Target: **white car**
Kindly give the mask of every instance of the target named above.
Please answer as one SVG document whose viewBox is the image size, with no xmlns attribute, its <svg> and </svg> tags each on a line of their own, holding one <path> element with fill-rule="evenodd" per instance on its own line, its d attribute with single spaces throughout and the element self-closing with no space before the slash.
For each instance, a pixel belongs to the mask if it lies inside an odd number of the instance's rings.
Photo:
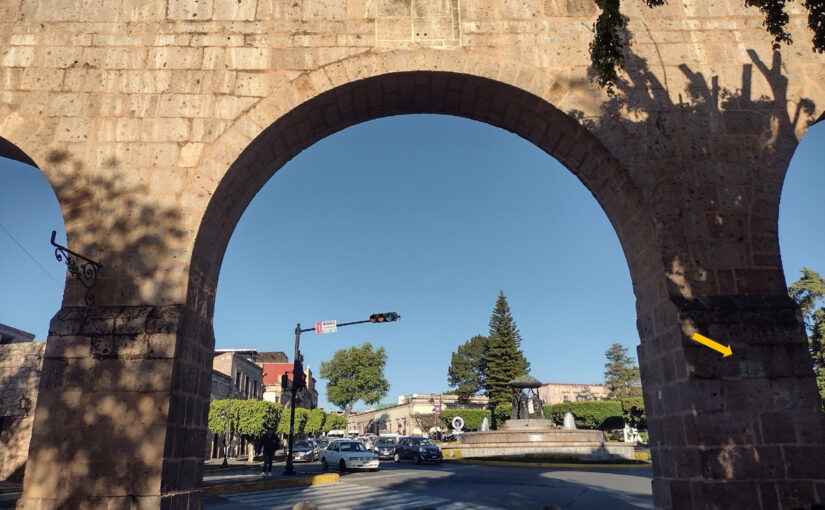
<svg viewBox="0 0 825 510">
<path fill-rule="evenodd" d="M 326 470 L 330 467 L 337 468 L 341 471 L 356 469 L 368 469 L 373 471 L 377 471 L 379 467 L 379 461 L 378 457 L 375 453 L 368 451 L 365 445 L 359 441 L 353 440 L 340 439 L 331 442 L 328 447 L 320 452 L 320 461 L 323 469 Z"/>
</svg>

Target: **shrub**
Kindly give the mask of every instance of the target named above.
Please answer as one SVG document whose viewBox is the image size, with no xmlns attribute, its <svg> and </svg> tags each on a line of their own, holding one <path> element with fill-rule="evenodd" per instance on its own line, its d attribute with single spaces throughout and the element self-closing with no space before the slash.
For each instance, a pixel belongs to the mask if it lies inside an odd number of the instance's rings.
<svg viewBox="0 0 825 510">
<path fill-rule="evenodd" d="M 500 427 L 506 420 L 510 419 L 512 412 L 513 407 L 511 402 L 505 402 L 498 404 L 495 408 L 496 427 Z"/>
<path fill-rule="evenodd" d="M 641 397 L 622 399 L 621 401 L 623 421 L 630 426 L 639 430 L 643 430 L 647 428 L 644 402 Z"/>
<path fill-rule="evenodd" d="M 485 409 L 445 409 L 440 413 L 440 418 L 448 428 L 452 428 L 452 421 L 455 416 L 459 416 L 463 419 L 465 424 L 463 430 L 480 430 L 484 418 L 488 418 L 488 425 L 491 419 L 489 410 Z"/>
<path fill-rule="evenodd" d="M 622 404 L 617 401 L 579 401 L 577 402 L 568 402 L 546 406 L 544 406 L 545 416 L 557 423 L 563 423 L 564 416 L 568 412 L 572 413 L 577 428 L 590 429 L 614 429 L 623 427 L 622 412 Z"/>
</svg>

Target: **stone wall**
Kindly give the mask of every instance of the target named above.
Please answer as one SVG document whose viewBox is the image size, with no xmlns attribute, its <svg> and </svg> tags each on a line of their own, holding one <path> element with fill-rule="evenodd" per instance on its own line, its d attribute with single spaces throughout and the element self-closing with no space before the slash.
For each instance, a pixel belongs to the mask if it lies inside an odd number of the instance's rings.
<svg viewBox="0 0 825 510">
<path fill-rule="evenodd" d="M 49 179 L 64 213 L 69 248 L 104 264 L 94 291 L 98 306 L 86 308 L 83 287 L 70 279 L 47 345 L 33 435 L 21 509 L 98 505 L 200 508 L 201 469 L 214 339 L 212 319 L 220 265 L 235 225 L 256 193 L 288 160 L 324 137 L 358 123 L 389 115 L 431 113 L 463 116 L 516 133 L 566 166 L 594 196 L 612 224 L 626 256 L 636 298 L 639 360 L 651 434 L 656 508 L 724 509 L 734 502 L 741 508 L 790 509 L 825 501 L 825 429 L 797 307 L 788 302 L 776 227 L 783 179 L 798 140 L 825 108 L 825 55 L 810 52 L 806 14 L 799 2 L 786 4 L 794 44 L 774 52 L 758 8 L 743 6 L 741 0 L 697 0 L 648 9 L 642 1 L 623 4 L 627 25 L 626 63 L 612 98 L 591 82 L 588 50 L 597 9 L 593 0 L 66 0 L 4 0 L 0 4 L 0 153 L 37 165 Z M 696 331 L 732 345 L 734 356 L 720 360 L 690 341 Z M 133 453 L 111 457 L 111 444 Z"/>
<path fill-rule="evenodd" d="M 11 478 L 22 479 L 22 468 L 27 460 L 37 394 L 37 388 L 40 380 L 45 342 L 26 342 L 0 345 L 0 425 L 0 477 L 0 481 Z"/>
</svg>

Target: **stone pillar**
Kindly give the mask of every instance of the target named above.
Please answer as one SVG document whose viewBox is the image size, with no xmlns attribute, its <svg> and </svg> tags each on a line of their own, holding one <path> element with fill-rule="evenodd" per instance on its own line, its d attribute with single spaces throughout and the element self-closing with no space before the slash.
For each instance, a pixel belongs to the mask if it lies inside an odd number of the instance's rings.
<svg viewBox="0 0 825 510">
<path fill-rule="evenodd" d="M 653 320 L 662 325 L 677 317 L 676 326 L 643 342 L 638 349 L 649 430 L 656 443 L 651 445 L 654 468 L 653 490 L 656 509 L 682 510 L 745 509 L 782 510 L 805 508 L 825 501 L 825 420 L 815 382 L 800 313 L 794 302 L 785 295 L 723 296 L 666 302 L 653 312 Z M 731 347 L 734 355 L 726 357 L 691 340 L 694 331 Z"/>
<path fill-rule="evenodd" d="M 206 436 L 205 426 L 209 399 L 211 356 L 214 344 L 211 327 L 199 328 L 201 322 L 183 305 L 161 306 L 63 307 L 52 321 L 47 344 L 22 497 L 17 509 L 115 508 L 119 509 L 200 508 L 203 448 Z"/>
</svg>

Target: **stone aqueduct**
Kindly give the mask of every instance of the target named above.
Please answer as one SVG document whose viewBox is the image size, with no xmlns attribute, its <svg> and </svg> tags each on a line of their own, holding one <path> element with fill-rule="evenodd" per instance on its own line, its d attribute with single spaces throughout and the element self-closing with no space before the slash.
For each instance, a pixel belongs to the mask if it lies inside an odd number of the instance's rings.
<svg viewBox="0 0 825 510">
<path fill-rule="evenodd" d="M 778 207 L 785 170 L 799 138 L 825 108 L 825 58 L 810 51 L 803 12 L 793 10 L 790 22 L 796 43 L 774 54 L 757 9 L 744 9 L 740 0 L 677 0 L 653 11 L 634 1 L 622 6 L 630 18 L 627 67 L 613 99 L 593 85 L 588 76 L 590 28 L 597 14 L 593 0 L 3 0 L 0 4 L 0 153 L 39 166 L 51 183 L 63 211 L 70 248 L 103 262 L 94 306 L 85 306 L 83 287 L 68 279 L 63 304 L 51 323 L 21 508 L 201 508 L 201 464 L 210 381 L 214 295 L 222 256 L 237 220 L 260 187 L 289 159 L 321 138 L 353 124 L 388 115 L 423 112 L 459 115 L 513 131 L 561 161 L 593 193 L 614 226 L 626 256 L 637 301 L 640 361 L 652 443 L 655 505 L 661 509 L 790 509 L 825 502 L 825 428 L 798 310 L 787 297 L 777 238 Z M 734 356 L 724 359 L 689 340 L 697 331 L 733 347 Z"/>
</svg>

